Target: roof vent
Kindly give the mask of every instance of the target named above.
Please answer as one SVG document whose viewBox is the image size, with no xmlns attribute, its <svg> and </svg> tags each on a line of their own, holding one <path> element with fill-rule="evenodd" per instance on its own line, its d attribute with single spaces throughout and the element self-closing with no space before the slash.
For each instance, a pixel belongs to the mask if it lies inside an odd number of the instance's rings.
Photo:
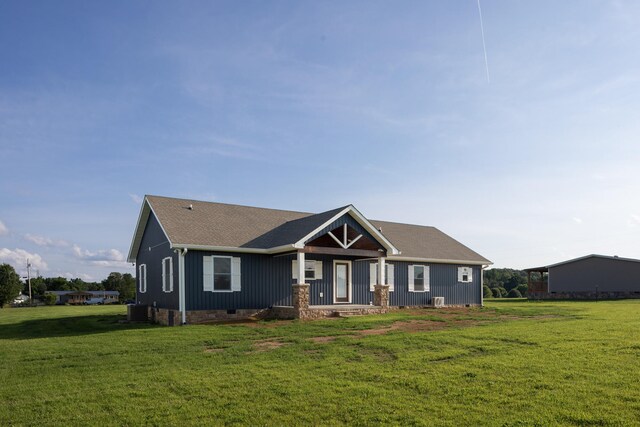
<svg viewBox="0 0 640 427">
<path fill-rule="evenodd" d="M 614 255 L 614 258 L 619 258 L 619 256 L 618 255 Z"/>
</svg>

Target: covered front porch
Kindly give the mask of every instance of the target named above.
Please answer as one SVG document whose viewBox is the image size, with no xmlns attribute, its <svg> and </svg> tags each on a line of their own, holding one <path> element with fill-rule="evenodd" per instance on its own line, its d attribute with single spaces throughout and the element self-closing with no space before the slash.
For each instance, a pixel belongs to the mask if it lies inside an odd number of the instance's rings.
<svg viewBox="0 0 640 427">
<path fill-rule="evenodd" d="M 290 307 L 273 307 L 274 311 L 289 317 L 305 319 L 378 313 L 387 312 L 389 305 L 389 289 L 386 278 L 387 271 L 386 264 L 387 250 L 398 251 L 380 236 L 375 236 L 359 224 L 352 220 L 339 223 L 334 223 L 304 239 L 294 253 L 295 257 L 292 264 L 292 294 Z M 371 267 L 371 275 L 377 281 L 370 284 L 363 281 L 363 263 Z M 313 297 L 309 294 L 312 284 L 315 288 Z M 363 298 L 364 285 L 369 296 Z"/>
<path fill-rule="evenodd" d="M 263 317 L 269 318 L 286 319 L 294 319 L 309 320 L 323 318 L 328 318 L 337 317 L 342 318 L 374 314 L 381 314 L 386 313 L 391 310 L 388 306 L 386 307 L 371 305 L 347 304 L 336 304 L 332 305 L 312 305 L 306 308 L 301 309 L 297 309 L 292 306 L 273 306 Z"/>
</svg>

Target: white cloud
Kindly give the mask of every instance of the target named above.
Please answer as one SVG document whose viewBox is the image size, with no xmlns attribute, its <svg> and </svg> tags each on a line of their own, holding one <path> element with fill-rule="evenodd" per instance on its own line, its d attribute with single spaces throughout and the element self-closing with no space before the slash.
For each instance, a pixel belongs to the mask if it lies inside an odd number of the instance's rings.
<svg viewBox="0 0 640 427">
<path fill-rule="evenodd" d="M 69 243 L 63 240 L 56 240 L 43 236 L 27 234 L 23 237 L 27 240 L 32 242 L 39 246 L 50 247 L 64 247 L 69 246 Z"/>
<path fill-rule="evenodd" d="M 140 204 L 142 203 L 144 199 L 140 196 L 136 194 L 130 193 L 129 196 L 134 203 L 136 204 Z"/>
<path fill-rule="evenodd" d="M 48 268 L 47 264 L 40 255 L 34 253 L 30 253 L 22 249 L 11 250 L 7 248 L 0 248 L 0 262 L 11 264 L 17 271 L 21 271 L 26 270 L 27 261 L 31 263 L 32 268 L 38 270 L 47 270 Z"/>
<path fill-rule="evenodd" d="M 627 225 L 630 227 L 635 227 L 640 226 L 640 215 L 632 214 L 631 213 L 629 220 L 627 221 Z"/>
<path fill-rule="evenodd" d="M 572 219 L 575 223 L 580 224 L 584 223 L 582 219 L 577 217 L 573 217 Z"/>
<path fill-rule="evenodd" d="M 9 231 L 7 227 L 6 227 L 2 221 L 0 221 L 0 235 L 5 235 L 9 233 Z"/>
<path fill-rule="evenodd" d="M 124 267 L 128 265 L 125 258 L 124 254 L 116 249 L 100 250 L 93 252 L 82 248 L 74 244 L 73 247 L 73 255 L 78 259 L 89 262 L 94 265 L 98 266 L 115 267 Z"/>
</svg>

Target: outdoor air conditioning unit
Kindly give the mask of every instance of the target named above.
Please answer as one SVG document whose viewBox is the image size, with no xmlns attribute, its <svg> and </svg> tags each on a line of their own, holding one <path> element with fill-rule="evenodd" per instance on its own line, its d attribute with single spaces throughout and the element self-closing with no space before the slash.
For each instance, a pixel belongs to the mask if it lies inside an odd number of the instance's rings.
<svg viewBox="0 0 640 427">
<path fill-rule="evenodd" d="M 432 300 L 432 307 L 436 308 L 440 308 L 444 307 L 444 297 L 433 297 Z"/>
</svg>

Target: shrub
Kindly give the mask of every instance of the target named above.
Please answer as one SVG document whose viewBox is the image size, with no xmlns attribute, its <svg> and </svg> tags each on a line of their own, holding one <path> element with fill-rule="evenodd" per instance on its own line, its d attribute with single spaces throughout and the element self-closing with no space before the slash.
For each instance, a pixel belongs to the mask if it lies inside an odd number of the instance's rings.
<svg viewBox="0 0 640 427">
<path fill-rule="evenodd" d="M 502 297 L 502 293 L 500 288 L 493 288 L 492 290 L 494 298 L 500 298 Z"/>
<path fill-rule="evenodd" d="M 483 287 L 483 297 L 486 298 L 492 298 L 493 296 L 492 289 L 485 285 Z"/>
<path fill-rule="evenodd" d="M 528 291 L 528 286 L 525 284 L 521 284 L 523 285 L 519 285 L 516 289 L 520 292 L 523 297 L 527 295 Z"/>
<path fill-rule="evenodd" d="M 509 291 L 507 295 L 507 298 L 522 298 L 522 294 L 516 289 L 513 289 Z"/>
<path fill-rule="evenodd" d="M 42 301 L 43 301 L 45 305 L 50 306 L 55 305 L 57 300 L 57 298 L 55 294 L 51 293 L 45 293 L 42 297 Z"/>
</svg>

